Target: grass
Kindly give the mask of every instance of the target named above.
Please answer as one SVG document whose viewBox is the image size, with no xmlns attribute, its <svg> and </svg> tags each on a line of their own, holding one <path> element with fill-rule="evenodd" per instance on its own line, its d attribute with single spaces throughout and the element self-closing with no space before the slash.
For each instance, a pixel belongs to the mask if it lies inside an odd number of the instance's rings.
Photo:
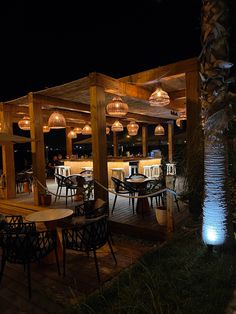
<svg viewBox="0 0 236 314">
<path fill-rule="evenodd" d="M 203 244 L 198 234 L 195 234 L 184 238 L 177 237 L 171 240 L 168 244 L 145 255 L 132 267 L 124 272 L 110 284 L 86 298 L 78 298 L 78 303 L 69 309 L 68 313 L 95 314 L 145 314 L 160 313 L 164 314 L 168 313 L 172 314 L 176 313 L 187 314 L 208 313 L 223 314 L 232 296 L 236 278 L 235 255 L 226 252 L 219 254 L 210 253 Z"/>
</svg>

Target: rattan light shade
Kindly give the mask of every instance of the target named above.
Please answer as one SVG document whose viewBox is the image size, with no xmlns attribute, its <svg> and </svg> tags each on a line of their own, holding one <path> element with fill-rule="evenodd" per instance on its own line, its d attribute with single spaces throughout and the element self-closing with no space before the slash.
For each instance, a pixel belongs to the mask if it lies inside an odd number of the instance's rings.
<svg viewBox="0 0 236 314">
<path fill-rule="evenodd" d="M 154 135 L 156 135 L 160 136 L 165 134 L 165 131 L 163 127 L 159 124 L 159 125 L 156 126 L 154 133 Z"/>
<path fill-rule="evenodd" d="M 77 134 L 81 134 L 82 132 L 82 128 L 78 127 L 76 127 L 76 129 L 75 127 L 73 131 Z"/>
<path fill-rule="evenodd" d="M 122 124 L 117 120 L 112 124 L 111 130 L 112 129 L 113 132 L 120 132 L 124 130 L 122 129 L 124 129 Z"/>
<path fill-rule="evenodd" d="M 43 125 L 43 133 L 47 133 L 50 132 L 50 127 L 49 129 L 48 125 Z"/>
<path fill-rule="evenodd" d="M 135 121 L 131 121 L 127 126 L 128 133 L 130 136 L 134 136 L 137 135 L 139 127 L 139 126 Z"/>
<path fill-rule="evenodd" d="M 82 135 L 91 135 L 92 134 L 92 130 L 90 126 L 88 124 L 84 126 L 82 130 Z"/>
<path fill-rule="evenodd" d="M 56 111 L 57 112 L 53 112 L 50 116 L 48 120 L 48 126 L 53 129 L 58 129 L 65 128 L 66 126 L 66 121 L 63 115 L 60 113 Z"/>
<path fill-rule="evenodd" d="M 150 105 L 153 106 L 163 107 L 168 105 L 170 103 L 170 99 L 168 94 L 160 87 L 157 87 L 157 88 L 151 95 L 149 99 Z"/>
<path fill-rule="evenodd" d="M 18 125 L 20 129 L 25 130 L 30 130 L 30 120 L 29 116 L 24 116 L 23 118 L 18 121 Z"/>
<path fill-rule="evenodd" d="M 125 116 L 128 112 L 128 105 L 122 101 L 121 97 L 114 97 L 111 102 L 107 105 L 106 109 L 108 114 L 111 116 L 118 117 Z"/>
<path fill-rule="evenodd" d="M 73 130 L 72 130 L 68 133 L 67 137 L 68 135 L 68 138 L 74 139 L 77 138 L 77 133 Z"/>
</svg>

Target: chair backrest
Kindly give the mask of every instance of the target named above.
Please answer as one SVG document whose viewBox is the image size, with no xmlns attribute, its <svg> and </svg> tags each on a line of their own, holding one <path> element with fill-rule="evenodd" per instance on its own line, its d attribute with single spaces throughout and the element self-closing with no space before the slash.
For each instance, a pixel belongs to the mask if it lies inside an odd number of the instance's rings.
<svg viewBox="0 0 236 314">
<path fill-rule="evenodd" d="M 135 173 L 131 175 L 130 174 L 129 179 L 138 178 L 149 178 L 147 176 L 141 173 Z"/>
<path fill-rule="evenodd" d="M 66 177 L 62 175 L 55 173 L 54 176 L 56 179 L 58 185 L 60 186 L 64 186 L 65 185 L 65 181 Z"/>
<path fill-rule="evenodd" d="M 109 234 L 108 233 L 108 219 L 106 214 L 97 218 L 87 220 L 87 223 L 81 227 L 76 226 L 70 229 L 65 229 L 62 231 L 63 237 L 63 244 L 65 248 L 87 252 L 93 250 L 95 250 L 101 247 L 107 243 Z"/>
<path fill-rule="evenodd" d="M 75 206 L 75 215 L 82 216 L 80 215 L 84 215 L 87 218 L 94 218 L 100 216 L 104 214 L 108 211 L 106 202 L 100 199 L 95 200 L 92 200 L 84 201 L 83 204 L 78 204 L 80 205 Z M 100 203 L 99 201 L 100 200 Z"/>
<path fill-rule="evenodd" d="M 111 177 L 112 182 L 113 180 L 115 192 L 118 193 L 122 190 L 122 191 L 127 189 L 127 187 L 125 183 L 126 182 L 124 182 L 119 179 L 115 177 Z"/>
<path fill-rule="evenodd" d="M 82 176 L 93 177 L 93 170 L 84 170 L 80 172 L 81 177 Z"/>
<path fill-rule="evenodd" d="M 38 261 L 42 258 L 49 254 L 50 252 L 56 248 L 57 244 L 56 230 L 45 230 L 47 231 L 35 232 L 37 231 L 25 232 L 7 232 L 3 234 L 2 241 L 2 245 L 6 256 L 6 260 L 12 263 L 23 264 Z"/>
</svg>

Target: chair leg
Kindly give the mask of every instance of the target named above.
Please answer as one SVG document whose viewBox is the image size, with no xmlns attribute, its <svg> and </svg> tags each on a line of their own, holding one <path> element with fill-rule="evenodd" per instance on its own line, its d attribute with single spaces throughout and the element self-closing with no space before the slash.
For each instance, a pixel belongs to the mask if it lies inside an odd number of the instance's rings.
<svg viewBox="0 0 236 314">
<path fill-rule="evenodd" d="M 27 265 L 27 270 L 28 284 L 28 289 L 29 299 L 31 299 L 31 294 L 32 296 L 31 289 L 31 271 L 30 262 L 28 262 Z"/>
<path fill-rule="evenodd" d="M 134 213 L 134 198 L 132 198 L 132 205 L 133 215 Z M 135 196 L 133 193 L 132 196 Z"/>
<path fill-rule="evenodd" d="M 1 265 L 0 276 L 0 282 L 1 282 L 3 275 L 4 270 L 6 262 L 5 250 L 3 248 L 2 257 Z"/>
<path fill-rule="evenodd" d="M 68 193 L 68 189 L 66 187 L 66 206 L 67 208 L 67 203 Z"/>
<path fill-rule="evenodd" d="M 55 198 L 54 202 L 56 202 L 58 195 L 59 190 L 59 186 L 58 185 Z"/>
<path fill-rule="evenodd" d="M 96 268 L 96 271 L 99 284 L 101 280 L 100 279 L 99 269 L 98 264 L 96 253 L 96 252 L 95 248 L 93 251 L 94 255 L 94 259 Z"/>
<path fill-rule="evenodd" d="M 116 264 L 117 264 L 117 260 L 114 253 L 112 246 L 109 239 L 108 238 L 108 243 L 111 253 Z"/>
<path fill-rule="evenodd" d="M 61 275 L 59 261 L 57 248 L 55 245 L 55 253 L 57 268 L 59 277 Z"/>
<path fill-rule="evenodd" d="M 117 195 L 116 193 L 113 204 L 112 211 L 111 213 L 113 213 L 115 207 L 117 196 Z"/>
<path fill-rule="evenodd" d="M 175 204 L 176 202 L 178 212 L 180 212 L 180 208 L 178 202 L 178 200 L 175 194 L 174 198 L 175 196 Z"/>
<path fill-rule="evenodd" d="M 65 276 L 65 270 L 66 256 L 66 250 L 63 246 L 63 276 Z"/>
</svg>

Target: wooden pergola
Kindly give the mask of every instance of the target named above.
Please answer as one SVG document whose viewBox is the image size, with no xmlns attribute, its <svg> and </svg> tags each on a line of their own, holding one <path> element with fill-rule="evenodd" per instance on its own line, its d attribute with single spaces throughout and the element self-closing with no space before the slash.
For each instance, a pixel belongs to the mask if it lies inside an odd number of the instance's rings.
<svg viewBox="0 0 236 314">
<path fill-rule="evenodd" d="M 174 113 L 180 111 L 187 111 L 187 146 L 189 151 L 199 148 L 202 135 L 201 128 L 201 107 L 199 97 L 199 66 L 197 58 L 190 59 L 159 67 L 117 79 L 108 76 L 103 74 L 94 72 L 83 78 L 58 86 L 30 93 L 24 97 L 1 103 L 1 113 L 2 131 L 13 134 L 13 122 L 19 122 L 19 111 L 29 115 L 31 122 L 30 134 L 32 141 L 31 145 L 33 172 L 42 185 L 46 186 L 45 169 L 44 138 L 42 127 L 44 122 L 48 120 L 49 115 L 56 110 L 61 112 L 66 119 L 67 124 L 66 135 L 74 127 L 82 126 L 87 122 L 91 123 L 94 178 L 104 186 L 108 185 L 107 173 L 106 138 L 105 128 L 116 120 L 107 115 L 105 109 L 107 104 L 115 95 L 119 95 L 129 105 L 129 113 L 121 120 L 125 126 L 132 118 L 142 125 L 143 155 L 147 155 L 146 145 L 147 141 L 147 124 L 168 123 L 169 160 L 173 158 L 171 154 L 173 127 L 173 122 L 177 117 Z M 2 145 L 3 172 L 6 178 L 6 186 L 4 193 L 6 200 L 16 196 L 15 185 L 14 153 L 13 144 Z M 155 88 L 158 80 L 160 81 L 163 89 L 168 92 L 171 100 L 169 105 L 163 108 L 151 107 L 148 100 Z M 200 160 L 189 153 L 187 159 L 188 171 L 201 169 Z M 96 184 L 95 195 L 107 199 L 107 191 Z M 35 206 L 39 204 L 40 185 L 36 185 L 34 192 L 34 200 Z M 72 140 L 66 137 L 67 154 L 72 155 Z M 198 176 L 202 176 L 201 171 Z"/>
</svg>

